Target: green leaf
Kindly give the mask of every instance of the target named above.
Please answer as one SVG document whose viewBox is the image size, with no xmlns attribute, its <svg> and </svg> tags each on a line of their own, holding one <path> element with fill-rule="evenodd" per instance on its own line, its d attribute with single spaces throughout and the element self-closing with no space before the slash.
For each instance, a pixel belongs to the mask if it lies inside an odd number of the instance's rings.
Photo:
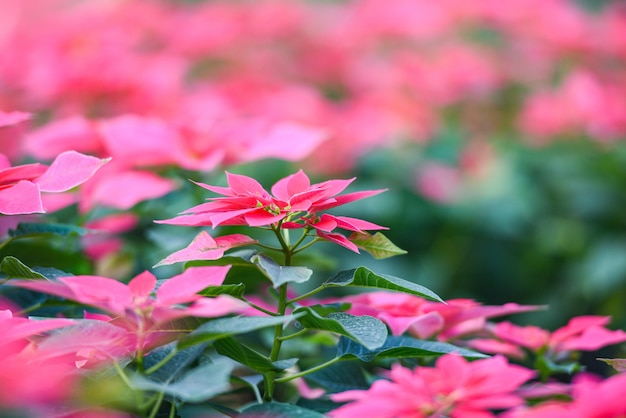
<svg viewBox="0 0 626 418">
<path fill-rule="evenodd" d="M 439 296 L 425 287 L 406 280 L 389 275 L 375 273 L 365 267 L 360 267 L 340 272 L 326 281 L 323 286 L 328 287 L 354 286 L 367 287 L 399 291 L 406 293 L 420 296 L 435 301 L 444 302 Z"/>
<path fill-rule="evenodd" d="M 238 284 L 231 284 L 216 286 L 211 286 L 204 289 L 198 294 L 205 296 L 215 296 L 225 294 L 241 299 L 245 292 L 245 286 L 242 282 Z"/>
<path fill-rule="evenodd" d="M 356 316 L 341 312 L 333 312 L 324 317 L 323 312 L 317 310 L 325 308 L 317 306 L 295 308 L 294 313 L 306 313 L 298 320 L 302 325 L 307 328 L 333 332 L 345 336 L 354 340 L 371 350 L 378 348 L 384 344 L 388 334 L 387 328 L 383 322 L 373 317 L 365 315 L 361 316 Z"/>
<path fill-rule="evenodd" d="M 251 259 L 258 267 L 263 274 L 270 279 L 275 289 L 286 283 L 303 283 L 309 280 L 313 272 L 309 268 L 298 266 L 281 266 L 269 257 L 259 253 Z"/>
<path fill-rule="evenodd" d="M 350 361 L 345 361 L 336 363 L 303 377 L 307 380 L 321 386 L 331 392 L 341 392 L 356 389 L 368 389 L 370 385 L 367 380 L 363 370 L 358 362 Z"/>
<path fill-rule="evenodd" d="M 7 278 L 34 279 L 36 280 L 47 279 L 43 274 L 37 272 L 24 264 L 18 259 L 14 257 L 10 256 L 5 256 L 0 264 L 0 271 L 6 274 Z"/>
<path fill-rule="evenodd" d="M 389 336 L 382 346 L 374 350 L 369 350 L 365 347 L 346 338 L 340 338 L 337 348 L 337 357 L 345 359 L 353 359 L 357 358 L 366 362 L 370 362 L 375 359 L 388 358 L 392 359 L 421 357 L 430 356 L 437 356 L 445 354 L 454 353 L 467 358 L 485 358 L 489 356 L 477 352 L 447 343 L 432 341 L 421 340 L 410 337 L 402 336 Z"/>
<path fill-rule="evenodd" d="M 165 382 L 171 381 L 181 374 L 184 369 L 196 359 L 200 356 L 206 347 L 205 345 L 197 345 L 180 351 L 176 351 L 176 343 L 171 343 L 157 348 L 151 351 L 144 359 L 144 367 L 147 370 L 170 357 L 162 366 L 150 374 L 150 379 Z"/>
<path fill-rule="evenodd" d="M 9 237 L 13 238 L 29 236 L 34 236 L 48 234 L 56 235 L 65 237 L 73 235 L 76 236 L 83 236 L 89 233 L 94 232 L 85 228 L 74 225 L 68 224 L 44 223 L 19 223 L 15 229 L 10 229 L 8 232 Z"/>
<path fill-rule="evenodd" d="M 252 369 L 262 373 L 273 371 L 274 372 L 280 372 L 296 364 L 299 359 L 291 359 L 272 362 L 265 356 L 245 345 L 240 343 L 233 338 L 226 337 L 214 342 L 214 346 L 218 353 L 230 358 Z"/>
<path fill-rule="evenodd" d="M 348 239 L 355 244 L 359 248 L 364 250 L 371 254 L 376 259 L 383 259 L 398 255 L 406 254 L 406 251 L 398 247 L 382 233 L 378 232 L 372 235 L 367 232 L 354 232 Z"/>
<path fill-rule="evenodd" d="M 238 418 L 325 418 L 325 415 L 318 412 L 293 405 L 284 403 L 272 402 L 273 403 L 255 404 L 243 408 L 242 413 Z"/>
<path fill-rule="evenodd" d="M 160 382 L 150 379 L 138 374 L 133 376 L 131 383 L 133 389 L 148 391 L 162 392 L 169 395 L 186 402 L 201 402 L 225 392 L 230 389 L 229 377 L 234 365 L 231 361 L 222 358 L 208 364 L 197 367 L 182 376 L 182 378 L 175 382 Z"/>
<path fill-rule="evenodd" d="M 256 317 L 250 317 L 240 316 L 216 319 L 205 323 L 181 339 L 178 344 L 178 348 L 181 349 L 197 344 L 212 341 L 232 335 L 245 333 L 271 326 L 288 323 L 297 317 L 293 315 L 288 316 Z"/>
</svg>

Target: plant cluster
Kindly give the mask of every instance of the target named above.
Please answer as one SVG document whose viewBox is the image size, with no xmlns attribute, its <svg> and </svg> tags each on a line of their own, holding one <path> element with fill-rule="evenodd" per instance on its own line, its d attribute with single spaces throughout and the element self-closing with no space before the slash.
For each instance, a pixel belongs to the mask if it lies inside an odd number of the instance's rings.
<svg viewBox="0 0 626 418">
<path fill-rule="evenodd" d="M 3 3 L 0 22 L 0 415 L 21 418 L 223 417 L 504 418 L 623 418 L 626 360 L 620 351 L 626 331 L 609 328 L 613 312 L 619 317 L 626 273 L 623 207 L 626 155 L 619 141 L 626 133 L 626 15 L 617 1 L 591 12 L 569 0 L 441 0 L 436 2 L 409 0 L 228 0 L 192 1 L 28 0 Z M 517 300 L 525 283 L 551 302 L 552 326 L 538 325 L 544 304 Z M 555 260 L 582 278 L 579 283 L 565 280 L 566 290 L 545 282 Z M 566 307 L 574 287 L 584 296 L 584 304 Z M 524 256 L 519 268 L 507 258 L 505 246 Z M 489 302 L 480 299 L 467 289 L 488 289 Z"/>
</svg>

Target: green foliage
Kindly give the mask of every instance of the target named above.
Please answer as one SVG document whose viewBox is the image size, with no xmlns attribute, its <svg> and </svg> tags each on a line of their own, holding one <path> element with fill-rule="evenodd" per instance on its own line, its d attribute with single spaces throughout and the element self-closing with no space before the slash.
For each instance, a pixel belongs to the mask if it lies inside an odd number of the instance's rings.
<svg viewBox="0 0 626 418">
<path fill-rule="evenodd" d="M 269 257 L 260 253 L 253 256 L 251 260 L 272 283 L 274 288 L 277 288 L 288 283 L 303 283 L 309 280 L 313 272 L 313 271 L 305 267 L 295 266 L 281 266 Z"/>
<path fill-rule="evenodd" d="M 376 349 L 383 345 L 387 336 L 387 328 L 382 321 L 370 316 L 356 316 L 341 312 L 331 313 L 325 316 L 320 315 L 316 310 L 315 306 L 310 307 L 300 307 L 294 310 L 294 314 L 305 313 L 297 319 L 304 328 L 328 331 L 345 336 L 355 341 L 372 350 Z"/>
<path fill-rule="evenodd" d="M 365 347 L 346 338 L 341 338 L 337 348 L 337 357 L 344 359 L 358 359 L 367 362 L 385 358 L 390 359 L 409 358 L 439 356 L 445 354 L 454 353 L 469 358 L 482 358 L 489 357 L 481 353 L 463 348 L 447 343 L 416 339 L 411 337 L 401 336 L 389 336 L 383 345 L 374 350 L 370 350 Z"/>
<path fill-rule="evenodd" d="M 27 266 L 15 257 L 9 256 L 5 256 L 0 263 L 0 271 L 5 274 L 7 278 L 33 279 L 35 280 L 46 279 L 46 276 L 34 270 Z"/>
<path fill-rule="evenodd" d="M 325 415 L 315 411 L 306 409 L 295 405 L 275 402 L 262 404 L 255 404 L 247 407 L 242 410 L 243 413 L 238 417 L 242 418 L 324 418 Z"/>
<path fill-rule="evenodd" d="M 345 286 L 368 287 L 389 290 L 399 291 L 423 297 L 431 300 L 443 302 L 441 298 L 433 292 L 422 286 L 397 277 L 384 274 L 378 274 L 365 267 L 360 267 L 340 272 L 328 279 L 324 284 L 325 287 L 341 287 Z"/>
<path fill-rule="evenodd" d="M 178 344 L 179 350 L 196 344 L 212 341 L 232 335 L 245 333 L 268 327 L 279 325 L 292 321 L 295 317 L 291 316 L 259 317 L 251 317 L 239 316 L 237 317 L 220 318 L 212 320 L 200 326 L 192 332 L 181 339 Z"/>
<path fill-rule="evenodd" d="M 405 254 L 408 252 L 398 247 L 381 232 L 377 232 L 373 235 L 365 232 L 356 232 L 351 235 L 349 239 L 358 247 L 368 252 L 376 259 L 382 259 Z"/>
</svg>

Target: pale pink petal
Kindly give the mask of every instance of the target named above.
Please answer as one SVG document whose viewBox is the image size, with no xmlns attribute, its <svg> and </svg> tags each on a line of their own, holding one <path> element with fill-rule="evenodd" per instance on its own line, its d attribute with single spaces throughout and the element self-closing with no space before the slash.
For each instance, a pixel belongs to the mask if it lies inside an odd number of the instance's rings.
<svg viewBox="0 0 626 418">
<path fill-rule="evenodd" d="M 72 150 L 82 152 L 99 154 L 102 150 L 100 139 L 97 135 L 91 122 L 83 117 L 71 117 L 66 119 L 55 121 L 29 134 L 25 140 L 25 151 L 29 154 L 40 159 L 50 159 L 65 151 Z"/>
<path fill-rule="evenodd" d="M 11 215 L 37 213 L 43 213 L 44 209 L 41 199 L 39 186 L 29 181 L 23 180 L 12 186 L 4 188 L 0 188 L 0 213 L 6 215 Z"/>
<path fill-rule="evenodd" d="M 317 235 L 320 237 L 335 243 L 344 247 L 356 253 L 359 253 L 358 247 L 344 236 L 340 234 L 332 233 L 327 233 L 317 230 Z"/>
<path fill-rule="evenodd" d="M 41 176 L 48 170 L 47 166 L 37 163 L 32 164 L 28 164 L 12 167 L 10 167 L 0 170 L 0 186 L 10 184 L 22 180 L 33 180 Z"/>
<path fill-rule="evenodd" d="M 139 166 L 173 164 L 181 157 L 180 139 L 177 131 L 163 121 L 158 119 L 128 115 L 100 121 L 98 125 L 102 138 L 109 155 L 115 158 L 116 162 L 128 166 Z"/>
<path fill-rule="evenodd" d="M 187 247 L 170 255 L 154 266 L 166 265 L 181 262 L 195 260 L 213 260 L 221 258 L 226 250 L 234 247 L 253 244 L 257 242 L 251 238 L 241 234 L 236 234 L 219 237 L 215 240 L 206 230 L 199 233 Z"/>
<path fill-rule="evenodd" d="M 268 193 L 264 189 L 256 180 L 250 177 L 244 175 L 240 175 L 226 172 L 228 184 L 230 188 L 236 195 L 244 196 L 248 196 L 268 197 Z"/>
<path fill-rule="evenodd" d="M 291 198 L 293 196 L 306 190 L 310 187 L 310 181 L 307 175 L 301 170 L 296 173 L 288 176 L 278 181 L 272 186 L 271 191 L 274 196 L 279 199 L 288 202 Z"/>
<path fill-rule="evenodd" d="M 562 350 L 567 351 L 575 350 L 594 351 L 606 346 L 620 343 L 626 341 L 626 332 L 620 330 L 612 331 L 602 327 L 596 326 L 592 326 L 592 327 L 585 329 L 580 336 L 570 338 L 555 346 L 554 349 L 560 351 Z"/>
<path fill-rule="evenodd" d="M 587 315 L 585 316 L 580 316 L 570 319 L 567 325 L 556 330 L 552 334 L 550 338 L 550 345 L 555 346 L 568 339 L 577 336 L 587 328 L 596 326 L 604 326 L 610 322 L 610 316 L 603 316 Z"/>
<path fill-rule="evenodd" d="M 79 198 L 77 193 L 68 192 L 66 193 L 43 194 L 41 197 L 44 209 L 48 213 L 57 211 L 69 206 L 77 202 Z"/>
<path fill-rule="evenodd" d="M 484 339 L 476 338 L 467 341 L 467 345 L 471 348 L 484 353 L 495 354 L 502 354 L 511 357 L 521 359 L 525 357 L 525 353 L 516 345 L 492 339 Z"/>
<path fill-rule="evenodd" d="M 289 161 L 297 161 L 306 157 L 324 141 L 328 138 L 328 133 L 320 129 L 305 126 L 291 122 L 283 122 L 272 127 L 266 132 L 260 134 L 260 137 L 249 143 L 244 152 L 240 157 L 243 161 L 254 161 L 265 158 L 277 158 Z"/>
<path fill-rule="evenodd" d="M 32 116 L 28 113 L 16 111 L 10 112 L 0 112 L 0 128 L 14 125 L 26 121 Z"/>
<path fill-rule="evenodd" d="M 536 350 L 548 344 L 550 335 L 548 331 L 535 326 L 527 326 L 521 327 L 505 321 L 495 325 L 492 331 L 495 336 L 503 340 L 525 347 Z"/>
<path fill-rule="evenodd" d="M 185 215 L 163 220 L 156 220 L 153 222 L 160 224 L 174 225 L 183 226 L 213 226 L 211 219 L 212 214 L 191 214 L 189 215 Z"/>
<path fill-rule="evenodd" d="M 388 189 L 377 189 L 379 190 L 374 190 L 357 192 L 336 196 L 332 199 L 328 201 L 313 205 L 310 209 L 311 212 L 316 212 L 323 211 L 328 209 L 373 196 L 386 191 Z"/>
<path fill-rule="evenodd" d="M 400 335 L 409 330 L 411 334 L 415 335 L 419 338 L 429 338 L 441 329 L 444 323 L 443 318 L 436 312 L 430 312 L 425 314 L 413 316 L 395 316 L 383 311 L 377 317 L 387 324 L 394 335 Z"/>
<path fill-rule="evenodd" d="M 154 289 L 157 279 L 151 272 L 145 271 L 135 277 L 128 283 L 128 287 L 130 290 L 133 296 L 144 297 L 148 297 Z"/>
<path fill-rule="evenodd" d="M 192 301 L 198 298 L 197 292 L 198 292 L 210 286 L 217 286 L 222 284 L 231 266 L 207 266 L 205 267 L 190 267 L 183 273 L 166 280 L 159 288 L 156 293 L 158 304 L 162 306 L 168 306 L 179 303 L 183 303 Z"/>
<path fill-rule="evenodd" d="M 8 156 L 3 153 L 0 153 L 0 172 L 1 172 L 6 169 L 11 167 L 11 163 L 8 157 Z"/>
<path fill-rule="evenodd" d="M 138 203 L 143 201 L 160 197 L 170 192 L 175 189 L 176 185 L 173 181 L 162 178 L 151 172 L 137 171 L 123 171 L 123 172 L 107 174 L 106 178 L 99 178 L 98 184 L 93 186 L 89 198 L 89 207 L 101 205 L 124 210 L 129 209 Z"/>
<path fill-rule="evenodd" d="M 128 286 L 114 279 L 97 276 L 73 276 L 69 277 L 60 278 L 59 281 L 66 284 L 68 288 L 72 291 L 73 295 L 70 299 L 89 305 L 97 307 L 109 312 L 123 315 L 126 307 L 131 305 L 133 296 Z"/>
<path fill-rule="evenodd" d="M 208 317 L 218 317 L 233 313 L 239 313 L 248 308 L 249 306 L 244 302 L 227 295 L 220 295 L 214 298 L 202 298 L 197 300 L 184 311 L 187 316 Z"/>
<path fill-rule="evenodd" d="M 337 227 L 348 230 L 352 231 L 361 232 L 365 230 L 385 230 L 389 228 L 366 221 L 360 219 L 342 216 L 335 216 L 327 214 L 323 214 L 321 218 L 328 217 L 332 217 L 337 223 Z"/>
<path fill-rule="evenodd" d="M 94 175 L 96 171 L 111 159 L 102 159 L 95 157 L 82 154 L 75 151 L 66 151 L 57 156 L 48 169 L 43 175 L 36 180 L 42 191 L 49 192 L 63 192 L 75 187 L 84 182 Z"/>
</svg>

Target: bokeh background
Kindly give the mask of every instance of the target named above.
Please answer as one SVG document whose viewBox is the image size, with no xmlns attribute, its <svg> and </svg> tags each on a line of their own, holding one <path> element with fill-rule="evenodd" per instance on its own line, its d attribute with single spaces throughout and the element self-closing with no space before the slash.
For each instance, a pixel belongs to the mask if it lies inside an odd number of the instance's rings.
<svg viewBox="0 0 626 418">
<path fill-rule="evenodd" d="M 208 196 L 185 179 L 224 184 L 224 169 L 256 177 L 269 188 L 274 181 L 303 167 L 314 180 L 357 177 L 353 189 L 388 188 L 386 193 L 345 208 L 345 214 L 389 226 L 388 237 L 409 254 L 381 261 L 328 246 L 319 249 L 328 261 L 317 266 L 316 274 L 363 265 L 425 285 L 447 299 L 462 297 L 493 305 L 509 302 L 549 305 L 548 311 L 533 314 L 528 321 L 550 328 L 562 327 L 571 316 L 586 314 L 613 315 L 612 327 L 626 327 L 626 79 L 626 7 L 622 1 L 526 0 L 249 0 L 194 1 L 154 0 L 8 0 L 0 5 L 0 110 L 28 112 L 32 118 L 18 126 L 0 128 L 0 150 L 15 163 L 49 159 L 66 148 L 132 161 L 128 165 L 159 176 L 161 187 L 124 201 L 92 193 L 91 201 L 50 213 L 47 219 L 90 226 L 109 218 L 110 242 L 89 242 L 91 250 L 81 256 L 67 240 L 40 243 L 41 251 L 33 251 L 33 243 L 1 250 L 31 264 L 49 266 L 77 274 L 95 271 L 113 277 L 130 277 L 187 244 L 197 231 L 156 225 L 151 221 L 171 217 Z M 283 124 L 325 133 L 325 140 L 296 156 L 248 154 L 255 142 L 267 140 L 249 125 Z M 166 158 L 172 131 L 196 160 L 181 169 Z M 130 147 L 105 149 L 96 137 L 111 135 L 121 125 Z M 299 132 L 283 148 L 306 146 Z"/>
</svg>

